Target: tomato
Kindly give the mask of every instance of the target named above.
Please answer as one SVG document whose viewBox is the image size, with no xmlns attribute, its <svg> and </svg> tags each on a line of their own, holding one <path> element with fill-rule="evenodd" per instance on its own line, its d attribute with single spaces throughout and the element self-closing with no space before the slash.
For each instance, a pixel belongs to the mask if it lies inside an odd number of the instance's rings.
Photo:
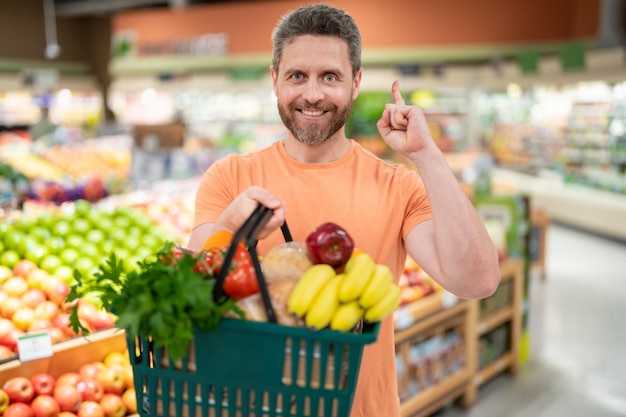
<svg viewBox="0 0 626 417">
<path fill-rule="evenodd" d="M 239 244 L 236 250 L 231 263 L 229 272 L 224 281 L 223 286 L 224 293 L 235 300 L 238 300 L 257 293 L 259 289 L 254 267 L 249 253 L 243 244 Z M 216 277 L 219 274 L 228 249 L 228 246 L 219 248 L 212 248 L 206 251 L 205 260 L 208 266 L 213 272 Z"/>
<path fill-rule="evenodd" d="M 171 265 L 180 259 L 183 255 L 183 251 L 181 248 L 177 247 L 173 247 L 169 253 L 165 254 L 160 258 L 161 262 L 165 263 L 166 264 Z"/>
</svg>

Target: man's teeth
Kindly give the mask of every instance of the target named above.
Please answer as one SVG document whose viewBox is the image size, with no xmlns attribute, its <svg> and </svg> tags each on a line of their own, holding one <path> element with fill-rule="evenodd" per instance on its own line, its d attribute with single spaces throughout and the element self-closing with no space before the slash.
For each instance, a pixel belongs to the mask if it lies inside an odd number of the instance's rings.
<svg viewBox="0 0 626 417">
<path fill-rule="evenodd" d="M 302 112 L 304 115 L 311 116 L 319 116 L 323 114 L 323 111 L 319 110 L 316 111 L 302 110 Z"/>
</svg>

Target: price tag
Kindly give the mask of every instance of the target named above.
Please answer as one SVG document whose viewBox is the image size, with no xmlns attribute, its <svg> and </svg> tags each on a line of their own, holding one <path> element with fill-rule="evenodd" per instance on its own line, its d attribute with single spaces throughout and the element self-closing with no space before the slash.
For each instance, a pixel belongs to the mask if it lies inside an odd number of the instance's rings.
<svg viewBox="0 0 626 417">
<path fill-rule="evenodd" d="M 52 343 L 50 333 L 46 330 L 41 331 L 26 333 L 19 337 L 17 343 L 18 341 L 19 360 L 23 362 L 52 356 L 53 354 Z"/>
</svg>

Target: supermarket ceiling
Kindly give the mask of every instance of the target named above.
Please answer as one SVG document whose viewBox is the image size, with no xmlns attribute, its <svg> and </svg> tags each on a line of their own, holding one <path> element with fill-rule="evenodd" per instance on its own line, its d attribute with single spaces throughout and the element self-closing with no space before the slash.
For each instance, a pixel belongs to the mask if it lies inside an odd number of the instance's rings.
<svg viewBox="0 0 626 417">
<path fill-rule="evenodd" d="M 214 3 L 242 2 L 246 0 L 149 0 L 53 0 L 54 2 L 56 15 L 60 17 L 76 17 L 106 15 L 117 12 L 134 9 L 159 8 L 167 8 L 178 9 L 186 7 L 193 4 Z"/>
</svg>

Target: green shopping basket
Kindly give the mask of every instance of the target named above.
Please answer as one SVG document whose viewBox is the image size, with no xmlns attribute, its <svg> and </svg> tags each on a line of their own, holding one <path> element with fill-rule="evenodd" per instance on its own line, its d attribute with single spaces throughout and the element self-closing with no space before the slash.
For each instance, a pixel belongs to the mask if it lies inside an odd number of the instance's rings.
<svg viewBox="0 0 626 417">
<path fill-rule="evenodd" d="M 145 417 L 348 417 L 353 402 L 364 346 L 376 340 L 380 324 L 365 324 L 359 333 L 347 333 L 330 330 L 312 331 L 306 328 L 283 326 L 275 323 L 274 314 L 258 261 L 254 265 L 270 322 L 256 322 L 227 318 L 221 320 L 216 331 L 196 331 L 188 354 L 179 361 L 171 361 L 166 347 L 156 347 L 149 335 L 127 338 L 138 404 L 138 415 Z M 233 243 L 238 242 L 241 233 L 256 237 L 255 231 L 267 220 L 267 211 L 261 206 L 251 217 L 254 226 L 245 225 L 234 236 Z M 255 244 L 250 240 L 247 246 L 256 262 Z M 220 276 L 214 286 L 220 290 L 224 277 Z M 230 250 L 223 265 L 230 265 Z"/>
</svg>

